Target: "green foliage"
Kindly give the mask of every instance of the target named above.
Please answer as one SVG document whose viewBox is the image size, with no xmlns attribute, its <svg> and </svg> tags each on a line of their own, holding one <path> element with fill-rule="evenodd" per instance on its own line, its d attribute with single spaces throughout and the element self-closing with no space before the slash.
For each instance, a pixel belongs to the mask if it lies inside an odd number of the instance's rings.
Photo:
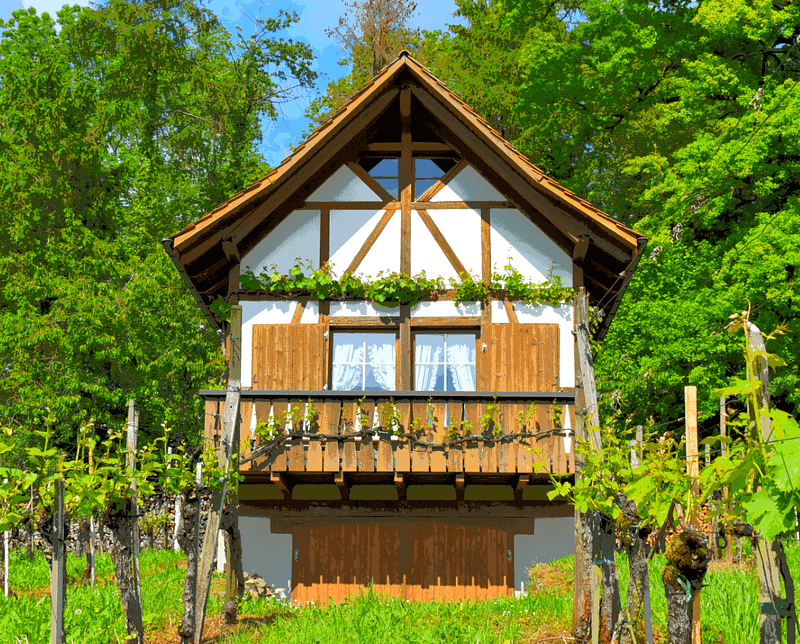
<svg viewBox="0 0 800 644">
<path fill-rule="evenodd" d="M 73 443 L 80 424 L 92 415 L 101 436 L 124 420 L 128 397 L 140 402 L 142 434 L 157 435 L 163 420 L 176 428 L 176 442 L 199 440 L 203 409 L 195 391 L 220 377 L 223 367 L 218 338 L 203 317 L 158 241 L 204 214 L 268 171 L 257 150 L 263 121 L 276 115 L 276 104 L 287 97 L 282 87 L 309 84 L 313 79 L 308 46 L 274 38 L 272 33 L 290 23 L 289 15 L 255 23 L 253 35 L 230 36 L 212 13 L 192 0 L 168 0 L 156 3 L 112 0 L 90 7 L 64 7 L 58 14 L 58 26 L 48 14 L 38 16 L 33 9 L 16 11 L 0 34 L 0 228 L 0 416 L 22 444 L 38 439 L 33 431 L 53 414 L 53 439 L 61 448 Z M 2 458 L 13 463 L 23 453 L 17 448 Z"/>
<path fill-rule="evenodd" d="M 327 267 L 319 268 L 293 266 L 288 275 L 283 275 L 274 268 L 269 272 L 263 272 L 258 276 L 248 270 L 240 278 L 241 285 L 249 291 L 281 294 L 289 296 L 310 296 L 321 300 L 343 298 L 366 299 L 385 306 L 415 305 L 425 298 L 447 289 L 442 277 L 428 278 L 424 272 L 414 276 L 403 273 L 381 273 L 373 280 L 346 271 L 341 278 L 336 278 Z M 557 305 L 570 301 L 574 295 L 573 290 L 564 286 L 559 276 L 550 275 L 545 283 L 535 283 L 528 281 L 510 265 L 506 265 L 503 273 L 493 273 L 490 284 L 484 284 L 474 276 L 468 273 L 457 279 L 449 279 L 455 304 L 483 299 L 490 295 L 503 296 L 530 304 L 544 304 Z M 226 314 L 225 304 L 219 298 L 212 307 L 215 313 Z"/>
<path fill-rule="evenodd" d="M 740 357 L 736 343 L 721 332 L 731 311 L 754 306 L 754 322 L 764 329 L 797 320 L 800 213 L 797 187 L 800 183 L 800 92 L 795 88 L 800 60 L 800 7 L 795 3 L 742 0 L 701 2 L 647 2 L 641 0 L 557 2 L 528 0 L 510 3 L 458 0 L 458 12 L 465 23 L 426 37 L 427 66 L 550 176 L 651 239 L 649 252 L 642 260 L 599 352 L 596 367 L 601 400 L 614 400 L 622 423 L 642 424 L 681 416 L 683 385 L 696 384 L 702 401 L 728 380 Z M 788 370 L 773 381 L 773 395 L 786 410 L 798 403 L 798 373 Z M 800 357 L 800 335 L 778 339 L 776 350 L 794 365 Z M 717 413 L 714 405 L 701 407 L 702 418 Z"/>
</svg>

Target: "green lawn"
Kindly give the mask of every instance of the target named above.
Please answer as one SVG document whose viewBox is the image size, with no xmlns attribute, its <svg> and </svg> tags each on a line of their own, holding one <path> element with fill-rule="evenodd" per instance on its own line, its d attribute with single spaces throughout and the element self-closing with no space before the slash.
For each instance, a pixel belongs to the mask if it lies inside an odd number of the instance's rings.
<svg viewBox="0 0 800 644">
<path fill-rule="evenodd" d="M 242 625 L 214 639 L 221 644 L 322 643 L 385 644 L 389 641 L 500 644 L 545 641 L 568 629 L 571 618 L 571 583 L 573 564 L 571 556 L 535 570 L 528 597 L 475 602 L 426 604 L 386 598 L 369 589 L 346 603 L 322 607 L 310 606 L 292 607 L 274 600 L 245 600 L 240 610 Z M 757 641 L 757 582 L 752 566 L 713 565 L 702 593 L 703 642 L 732 643 Z M 98 584 L 93 588 L 79 586 L 86 560 L 68 556 L 68 575 L 77 581 L 69 586 L 65 617 L 68 644 L 110 644 L 124 641 L 124 625 L 109 555 L 98 557 Z M 40 552 L 32 563 L 22 551 L 12 553 L 10 584 L 17 594 L 17 599 L 0 598 L 0 644 L 46 644 L 49 639 L 49 586 L 47 564 Z M 184 556 L 168 551 L 149 551 L 142 554 L 143 613 L 149 641 L 160 643 L 177 642 L 176 625 L 182 616 L 181 591 L 185 569 L 181 567 Z M 664 634 L 666 606 L 660 576 L 664 558 L 655 557 L 651 564 L 651 594 L 656 634 Z M 793 546 L 786 548 L 793 574 L 800 581 L 800 547 Z M 624 600 L 628 566 L 624 557 L 619 558 L 621 585 Z M 220 599 L 213 595 L 208 613 L 213 617 L 219 614 Z M 206 631 L 217 635 L 220 626 L 215 621 Z"/>
</svg>

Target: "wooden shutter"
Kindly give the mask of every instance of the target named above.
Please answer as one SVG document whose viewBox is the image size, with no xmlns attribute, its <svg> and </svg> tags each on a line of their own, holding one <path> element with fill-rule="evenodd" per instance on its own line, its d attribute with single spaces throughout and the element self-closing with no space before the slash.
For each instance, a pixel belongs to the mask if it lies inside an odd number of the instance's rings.
<svg viewBox="0 0 800 644">
<path fill-rule="evenodd" d="M 484 325 L 481 340 L 486 347 L 479 355 L 478 391 L 555 391 L 559 389 L 559 326 L 555 324 L 518 324 L 506 323 Z"/>
<path fill-rule="evenodd" d="M 322 390 L 324 383 L 326 360 L 325 344 L 322 325 L 257 325 L 253 325 L 252 389 L 271 390 Z"/>
</svg>

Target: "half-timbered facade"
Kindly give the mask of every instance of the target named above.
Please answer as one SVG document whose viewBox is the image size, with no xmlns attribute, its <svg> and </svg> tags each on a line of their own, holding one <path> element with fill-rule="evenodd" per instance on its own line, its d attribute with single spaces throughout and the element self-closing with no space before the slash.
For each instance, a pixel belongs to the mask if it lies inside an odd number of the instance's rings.
<svg viewBox="0 0 800 644">
<path fill-rule="evenodd" d="M 467 274 L 484 283 L 510 266 L 524 279 L 538 283 L 556 276 L 568 287 L 584 287 L 603 317 L 599 333 L 605 333 L 643 249 L 644 239 L 548 178 L 405 52 L 267 176 L 164 243 L 211 323 L 221 324 L 208 309 L 217 298 L 241 305 L 241 455 L 240 520 L 244 542 L 244 564 L 278 586 L 292 585 L 294 600 L 337 600 L 367 584 L 410 598 L 449 599 L 493 596 L 513 592 L 533 559 L 544 561 L 572 551 L 572 508 L 546 499 L 547 471 L 573 474 L 576 385 L 573 304 L 527 304 L 497 293 L 475 301 L 455 301 L 452 289 L 437 290 L 414 305 L 382 306 L 364 299 L 321 299 L 244 290 L 239 279 L 244 272 L 288 274 L 295 265 L 374 277 L 395 272 L 456 280 Z M 202 391 L 207 406 L 206 439 L 215 441 L 224 391 Z"/>
</svg>

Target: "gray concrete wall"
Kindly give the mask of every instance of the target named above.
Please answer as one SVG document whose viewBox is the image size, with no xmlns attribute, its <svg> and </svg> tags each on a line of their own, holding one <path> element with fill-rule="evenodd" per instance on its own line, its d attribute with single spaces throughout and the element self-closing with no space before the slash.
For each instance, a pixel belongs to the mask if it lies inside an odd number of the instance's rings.
<svg viewBox="0 0 800 644">
<path fill-rule="evenodd" d="M 271 533 L 270 518 L 261 516 L 239 516 L 239 523 L 243 546 L 242 561 L 244 571 L 261 575 L 267 583 L 276 590 L 280 588 L 290 590 L 292 567 L 292 536 L 288 534 L 275 534 Z"/>
<path fill-rule="evenodd" d="M 534 519 L 534 535 L 514 535 L 514 584 L 516 589 L 520 590 L 520 583 L 524 582 L 527 589 L 528 575 L 528 570 L 536 563 L 544 564 L 573 553 L 574 541 L 574 518 L 570 517 L 544 517 Z"/>
</svg>

